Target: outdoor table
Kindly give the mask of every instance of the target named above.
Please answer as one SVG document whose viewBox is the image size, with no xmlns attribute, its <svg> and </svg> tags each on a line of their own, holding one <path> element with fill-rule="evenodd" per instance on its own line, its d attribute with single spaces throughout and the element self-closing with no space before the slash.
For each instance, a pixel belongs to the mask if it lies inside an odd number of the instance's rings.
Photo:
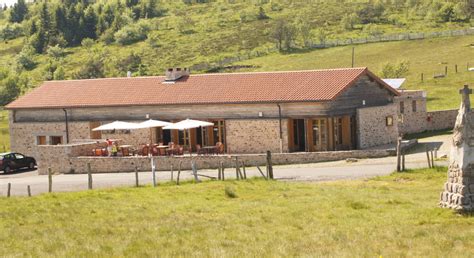
<svg viewBox="0 0 474 258">
<path fill-rule="evenodd" d="M 210 154 L 214 152 L 215 152 L 215 150 L 216 146 L 206 146 L 202 147 L 202 148 L 206 154 Z"/>
</svg>

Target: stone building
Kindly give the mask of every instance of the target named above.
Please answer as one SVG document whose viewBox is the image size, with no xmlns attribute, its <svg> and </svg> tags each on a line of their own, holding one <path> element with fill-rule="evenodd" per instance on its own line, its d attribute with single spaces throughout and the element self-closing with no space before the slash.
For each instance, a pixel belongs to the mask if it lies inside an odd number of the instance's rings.
<svg viewBox="0 0 474 258">
<path fill-rule="evenodd" d="M 455 126 L 453 135 L 448 173 L 448 180 L 444 186 L 444 190 L 441 194 L 440 207 L 451 208 L 459 211 L 474 212 L 474 113 L 471 108 L 469 96 L 472 92 L 467 85 L 461 91 L 463 98 Z"/>
<path fill-rule="evenodd" d="M 150 136 L 154 142 L 174 142 L 186 146 L 213 145 L 217 142 L 224 142 L 227 152 L 238 153 L 261 153 L 267 150 L 274 152 L 309 152 L 360 149 L 394 142 L 398 135 L 398 107 L 393 101 L 400 93 L 389 86 L 366 68 L 355 68 L 301 71 L 190 75 L 188 69 L 168 69 L 165 76 L 57 81 L 49 81 L 5 107 L 9 110 L 10 122 L 11 146 L 12 150 L 35 156 L 39 145 L 53 145 L 97 139 L 118 138 L 124 143 L 135 145 L 149 142 Z M 96 133 L 92 129 L 102 124 L 116 120 L 136 122 L 143 121 L 148 118 L 174 122 L 188 118 L 210 121 L 214 123 L 214 127 L 194 129 L 188 137 L 180 131 L 155 130 L 151 132 L 147 129 Z"/>
</svg>

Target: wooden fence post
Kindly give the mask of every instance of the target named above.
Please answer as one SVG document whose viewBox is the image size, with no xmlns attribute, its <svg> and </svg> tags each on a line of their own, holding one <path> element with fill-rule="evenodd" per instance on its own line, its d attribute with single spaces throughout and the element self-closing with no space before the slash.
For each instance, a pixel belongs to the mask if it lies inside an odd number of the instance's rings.
<svg viewBox="0 0 474 258">
<path fill-rule="evenodd" d="M 170 169 L 171 175 L 171 181 L 175 180 L 174 179 L 174 171 L 173 166 L 172 164 Z"/>
<path fill-rule="evenodd" d="M 447 77 L 448 71 L 448 66 L 445 66 L 445 74 Z"/>
<path fill-rule="evenodd" d="M 194 178 L 196 182 L 200 182 L 199 177 L 198 179 L 197 169 L 196 162 L 193 160 L 191 163 L 192 170 Z"/>
<path fill-rule="evenodd" d="M 135 175 L 135 186 L 138 187 L 139 187 L 139 181 L 138 170 L 136 166 L 135 167 L 135 171 L 134 169 Z"/>
<path fill-rule="evenodd" d="M 236 157 L 235 162 L 236 177 L 237 180 L 241 179 L 239 177 L 239 166 L 238 157 Z"/>
<path fill-rule="evenodd" d="M 222 179 L 221 174 L 221 166 L 219 165 L 217 169 L 218 171 L 218 180 L 221 180 Z"/>
<path fill-rule="evenodd" d="M 243 160 L 242 163 L 243 175 L 244 179 L 247 179 L 247 177 L 245 163 Z"/>
<path fill-rule="evenodd" d="M 8 183 L 7 186 L 7 197 L 10 197 L 11 195 L 11 183 Z"/>
<path fill-rule="evenodd" d="M 31 189 L 29 184 L 27 187 L 27 192 L 29 197 L 31 197 Z"/>
<path fill-rule="evenodd" d="M 396 151 L 397 159 L 397 172 L 400 172 L 401 170 L 401 139 L 400 135 L 397 139 Z"/>
<path fill-rule="evenodd" d="M 257 167 L 256 165 L 257 169 L 265 180 L 269 180 L 268 179 L 258 165 Z"/>
<path fill-rule="evenodd" d="M 405 154 L 406 153 L 402 152 L 402 169 L 401 167 L 402 171 L 405 171 Z"/>
<path fill-rule="evenodd" d="M 52 191 L 52 171 L 51 167 L 48 167 L 48 192 L 51 193 Z"/>
<path fill-rule="evenodd" d="M 458 73 L 458 66 L 459 65 L 455 64 L 455 72 Z"/>
<path fill-rule="evenodd" d="M 91 168 L 91 164 L 89 163 L 87 163 L 87 167 L 88 179 L 88 189 L 91 190 L 93 189 L 93 182 Z"/>
<path fill-rule="evenodd" d="M 431 168 L 431 164 L 429 152 L 427 146 L 426 148 L 426 153 L 428 165 L 429 168 Z"/>
<path fill-rule="evenodd" d="M 221 160 L 220 166 L 221 164 L 221 170 L 222 180 L 225 181 L 225 172 L 224 174 L 225 169 L 224 164 Z"/>
<path fill-rule="evenodd" d="M 181 184 L 180 183 L 180 179 L 181 167 L 181 162 L 182 162 L 181 160 L 178 164 L 178 168 L 177 181 L 177 185 Z"/>
<path fill-rule="evenodd" d="M 267 164 L 267 171 L 268 175 L 267 177 L 271 179 L 274 179 L 273 170 L 272 160 L 271 153 L 270 151 L 267 151 L 267 156 L 266 154 L 267 160 L 266 158 Z"/>
<path fill-rule="evenodd" d="M 157 186 L 156 175 L 155 171 L 156 167 L 155 166 L 154 159 L 151 155 L 151 163 L 152 175 L 153 187 L 156 187 Z"/>
<path fill-rule="evenodd" d="M 434 159 L 434 155 L 432 150 L 430 151 L 431 157 L 431 167 L 434 168 L 435 166 Z"/>
<path fill-rule="evenodd" d="M 424 82 L 424 75 L 425 74 L 421 73 L 421 82 Z"/>
</svg>

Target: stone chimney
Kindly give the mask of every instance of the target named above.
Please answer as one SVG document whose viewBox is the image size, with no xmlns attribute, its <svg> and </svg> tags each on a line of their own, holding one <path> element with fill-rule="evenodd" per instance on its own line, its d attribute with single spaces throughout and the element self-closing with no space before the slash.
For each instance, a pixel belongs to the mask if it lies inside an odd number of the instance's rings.
<svg viewBox="0 0 474 258">
<path fill-rule="evenodd" d="M 187 68 L 168 68 L 165 74 L 165 81 L 169 82 L 176 81 L 184 76 L 189 76 L 190 74 L 190 70 Z"/>
<path fill-rule="evenodd" d="M 448 179 L 444 186 L 444 190 L 441 194 L 440 207 L 449 208 L 462 212 L 474 212 L 474 112 L 471 111 L 471 104 L 468 96 L 472 94 L 472 90 L 466 85 L 459 91 L 462 95 L 462 100 L 453 134 L 453 138 L 451 144 L 451 153 L 448 174 Z"/>
</svg>

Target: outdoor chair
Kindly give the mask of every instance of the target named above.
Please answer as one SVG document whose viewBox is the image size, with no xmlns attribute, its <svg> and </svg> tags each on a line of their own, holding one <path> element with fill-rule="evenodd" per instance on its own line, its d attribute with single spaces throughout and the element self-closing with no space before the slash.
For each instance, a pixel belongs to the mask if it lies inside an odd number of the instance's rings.
<svg viewBox="0 0 474 258">
<path fill-rule="evenodd" d="M 197 144 L 196 147 L 196 151 L 197 155 L 202 155 L 206 154 L 205 149 L 203 149 L 202 150 L 201 145 Z"/>
<path fill-rule="evenodd" d="M 223 143 L 219 142 L 217 142 L 215 150 L 216 155 L 223 154 L 224 154 L 225 150 L 225 147 Z"/>
</svg>

